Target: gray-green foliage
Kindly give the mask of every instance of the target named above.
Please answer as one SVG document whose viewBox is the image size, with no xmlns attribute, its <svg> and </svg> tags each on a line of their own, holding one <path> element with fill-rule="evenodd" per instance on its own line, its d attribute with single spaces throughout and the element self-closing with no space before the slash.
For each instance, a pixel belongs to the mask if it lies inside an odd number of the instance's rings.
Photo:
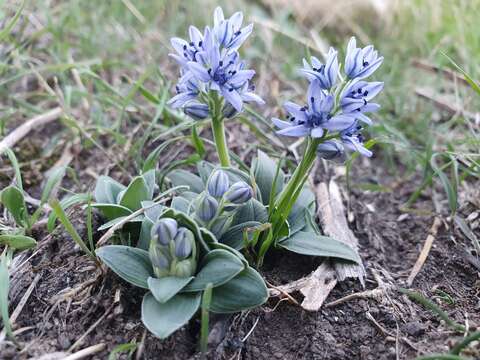
<svg viewBox="0 0 480 360">
<path fill-rule="evenodd" d="M 212 286 L 212 299 L 209 311 L 223 313 L 237 312 L 264 304 L 268 296 L 265 284 L 260 275 L 252 268 L 239 253 L 225 245 L 218 243 L 214 235 L 204 228 L 202 229 L 194 219 L 184 213 L 171 209 L 165 209 L 154 218 L 149 219 L 153 224 L 150 235 L 154 239 L 149 251 L 131 247 L 118 245 L 104 246 L 97 250 L 96 255 L 119 276 L 133 285 L 149 289 L 142 302 L 142 319 L 145 325 L 152 333 L 161 338 L 165 338 L 189 321 L 199 309 L 202 291 Z M 186 257 L 178 259 L 175 246 L 179 244 L 172 240 L 158 239 L 158 224 L 166 219 L 175 219 L 177 229 L 187 229 L 194 237 L 196 251 L 179 252 Z M 170 260 L 169 265 L 178 260 L 188 260 L 195 266 L 192 272 L 165 271 L 164 262 L 158 272 L 156 245 L 160 241 L 173 252 L 168 253 Z"/>
</svg>

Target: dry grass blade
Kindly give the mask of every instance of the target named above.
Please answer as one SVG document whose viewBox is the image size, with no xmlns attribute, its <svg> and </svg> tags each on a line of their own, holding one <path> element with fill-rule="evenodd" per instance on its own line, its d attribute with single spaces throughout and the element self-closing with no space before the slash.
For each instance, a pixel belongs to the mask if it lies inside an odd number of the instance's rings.
<svg viewBox="0 0 480 360">
<path fill-rule="evenodd" d="M 442 224 L 440 217 L 435 217 L 434 221 L 429 234 L 426 239 L 424 245 L 418 258 L 407 280 L 407 286 L 411 286 L 415 278 L 421 270 L 428 256 L 434 241 L 439 229 Z"/>
<path fill-rule="evenodd" d="M 40 128 L 46 124 L 53 121 L 57 119 L 62 115 L 63 111 L 61 107 L 56 107 L 40 115 L 34 117 L 29 120 L 21 125 L 5 137 L 0 143 L 0 154 L 4 152 L 8 148 L 12 148 L 15 144 L 26 136 L 31 130 Z"/>
</svg>

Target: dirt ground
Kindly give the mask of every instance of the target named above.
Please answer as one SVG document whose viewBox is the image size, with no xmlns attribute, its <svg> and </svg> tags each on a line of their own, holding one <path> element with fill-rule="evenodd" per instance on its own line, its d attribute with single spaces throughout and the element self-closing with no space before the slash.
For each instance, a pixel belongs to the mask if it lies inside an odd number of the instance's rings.
<svg viewBox="0 0 480 360">
<path fill-rule="evenodd" d="M 434 205 L 430 197 L 420 198 L 415 204 L 416 212 L 401 212 L 401 208 L 421 179 L 399 182 L 388 176 L 380 158 L 367 162 L 358 162 L 355 167 L 355 181 L 381 185 L 390 191 L 372 192 L 352 187 L 347 204 L 351 228 L 360 241 L 360 253 L 367 269 L 366 290 L 373 289 L 380 285 L 390 289 L 377 298 L 362 298 L 352 299 L 335 306 L 328 306 L 329 302 L 364 290 L 358 281 L 348 280 L 338 285 L 329 296 L 323 309 L 317 313 L 307 312 L 292 303 L 275 298 L 259 309 L 227 317 L 213 317 L 214 329 L 208 358 L 217 359 L 385 359 L 412 359 L 421 354 L 447 351 L 462 335 L 451 330 L 435 315 L 397 291 L 395 287 L 406 287 L 405 283 L 433 224 Z M 10 296 L 12 312 L 31 284 L 36 284 L 16 322 L 18 347 L 5 341 L 0 349 L 0 359 L 63 359 L 66 351 L 73 351 L 105 342 L 104 350 L 93 355 L 91 359 L 105 359 L 116 346 L 129 342 L 143 342 L 142 359 L 198 359 L 197 349 L 199 321 L 195 320 L 165 341 L 158 340 L 146 332 L 140 320 L 141 291 L 121 281 L 110 272 L 103 274 L 74 245 L 73 241 L 59 227 L 52 236 L 40 228 L 35 235 L 39 242 L 38 248 L 15 259 Z M 480 261 L 465 250 L 471 244 L 452 224 L 447 214 L 440 214 L 443 223 L 436 236 L 427 260 L 411 287 L 436 303 L 454 320 L 472 329 L 480 325 Z M 262 271 L 269 283 L 280 285 L 307 275 L 319 266 L 321 259 L 273 251 Z M 82 159 L 95 159 L 95 152 L 87 153 L 83 150 L 72 164 L 81 175 Z M 80 233 L 85 232 L 82 210 L 76 209 L 72 216 Z M 467 215 L 479 209 L 466 199 L 461 210 Z M 476 344 L 469 356 L 480 360 L 480 345 Z M 344 176 L 336 180 L 345 189 Z M 42 131 L 57 131 L 56 126 Z M 301 294 L 292 294 L 300 301 Z M 95 227 L 102 220 L 97 217 Z"/>
</svg>

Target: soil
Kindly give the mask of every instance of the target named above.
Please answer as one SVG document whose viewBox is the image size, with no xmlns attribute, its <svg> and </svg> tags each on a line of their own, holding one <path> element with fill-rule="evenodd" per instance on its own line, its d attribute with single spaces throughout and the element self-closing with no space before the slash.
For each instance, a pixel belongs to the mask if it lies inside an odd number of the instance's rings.
<svg viewBox="0 0 480 360">
<path fill-rule="evenodd" d="M 296 305 L 273 297 L 262 308 L 229 317 L 213 317 L 215 332 L 208 357 L 212 359 L 319 359 L 333 360 L 354 359 L 412 359 L 421 354 L 443 352 L 462 337 L 461 333 L 452 331 L 441 319 L 394 288 L 406 286 L 406 280 L 432 227 L 435 204 L 431 200 L 432 196 L 421 198 L 414 204 L 417 211 L 401 212 L 401 207 L 420 183 L 420 179 L 399 182 L 387 173 L 380 159 L 354 165 L 356 181 L 380 185 L 390 191 L 376 192 L 353 188 L 346 198 L 351 228 L 360 241 L 360 254 L 367 269 L 366 290 L 378 287 L 374 273 L 392 289 L 379 298 L 353 299 L 332 307 L 324 306 L 320 312 L 306 312 Z M 164 342 L 146 332 L 140 320 L 141 291 L 120 280 L 110 272 L 102 273 L 74 244 L 70 237 L 59 228 L 51 235 L 41 230 L 34 235 L 40 241 L 36 250 L 19 255 L 15 260 L 16 271 L 12 274 L 10 300 L 12 313 L 35 278 L 38 282 L 15 323 L 18 345 L 8 342 L 0 343 L 0 359 L 62 359 L 68 350 L 76 351 L 100 343 L 106 344 L 104 350 L 93 355 L 90 359 L 105 359 L 116 346 L 130 342 L 143 342 L 142 359 L 189 359 L 200 358 L 197 352 L 199 321 L 195 319 Z M 453 319 L 471 328 L 480 327 L 480 265 L 477 258 L 467 251 L 472 245 L 452 224 L 447 214 L 440 214 L 444 223 L 437 234 L 427 260 L 411 287 L 433 301 Z M 273 251 L 261 272 L 270 284 L 280 285 L 307 275 L 319 266 L 321 259 Z M 357 280 L 347 280 L 337 285 L 328 298 L 326 303 L 364 290 Z M 83 151 L 72 165 L 82 175 L 82 160 L 98 156 L 92 149 Z M 84 214 L 78 209 L 71 215 L 80 234 L 85 233 Z M 471 346 L 465 354 L 480 360 L 480 345 Z M 465 216 L 472 212 L 472 204 L 465 202 L 463 209 Z M 345 189 L 344 177 L 338 177 L 337 182 Z M 301 301 L 301 295 L 293 293 L 294 297 Z M 32 194 L 37 185 L 32 183 Z M 96 218 L 97 226 L 102 219 Z"/>
</svg>

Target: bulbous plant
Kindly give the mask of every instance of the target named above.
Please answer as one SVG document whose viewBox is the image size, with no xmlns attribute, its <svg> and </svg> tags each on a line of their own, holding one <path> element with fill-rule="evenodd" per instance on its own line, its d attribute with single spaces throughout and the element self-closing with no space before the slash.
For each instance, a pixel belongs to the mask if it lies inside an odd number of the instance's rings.
<svg viewBox="0 0 480 360">
<path fill-rule="evenodd" d="M 152 203 L 154 193 L 156 185 L 155 180 L 155 170 L 149 170 L 141 175 L 134 177 L 127 187 L 123 185 L 108 176 L 101 176 L 98 178 L 94 192 L 95 203 L 91 204 L 92 207 L 99 209 L 103 216 L 108 221 L 97 230 L 104 230 L 109 228 L 126 217 L 132 214 L 146 205 Z M 130 235 L 135 239 L 139 237 L 140 225 L 144 218 L 144 214 L 140 215 L 130 220 L 131 226 L 124 226 L 122 230 Z"/>
<path fill-rule="evenodd" d="M 205 161 L 198 163 L 197 168 L 199 176 L 184 170 L 174 170 L 167 176 L 174 186 L 188 186 L 190 190 L 176 196 L 172 202 L 172 207 L 190 214 L 200 223 L 214 233 L 220 242 L 238 250 L 247 249 L 260 263 L 265 250 L 259 240 L 262 234 L 270 231 L 272 225 L 269 220 L 274 201 L 287 185 L 286 176 L 277 163 L 260 150 L 257 157 L 253 159 L 250 174 L 231 168 L 219 168 Z M 322 236 L 315 221 L 315 197 L 307 186 L 303 186 L 301 191 L 284 222 L 283 232 L 276 237 L 273 246 L 305 255 L 331 257 L 354 262 L 358 261 L 358 256 L 355 251 L 343 243 L 329 237 Z M 222 228 L 214 226 L 219 223 L 224 224 Z"/>
<path fill-rule="evenodd" d="M 164 208 L 160 212 L 158 208 L 153 211 L 147 211 L 146 216 L 152 223 L 148 250 L 120 245 L 110 245 L 99 248 L 96 252 L 97 256 L 120 277 L 133 285 L 149 290 L 144 296 L 142 304 L 142 322 L 155 335 L 160 338 L 165 338 L 188 322 L 199 309 L 203 292 L 207 289 L 212 289 L 209 310 L 215 313 L 232 313 L 252 308 L 263 304 L 268 296 L 267 289 L 261 276 L 252 268 L 241 254 L 232 248 L 218 242 L 213 234 L 205 228 L 199 227 L 195 220 L 183 212 Z"/>
</svg>

